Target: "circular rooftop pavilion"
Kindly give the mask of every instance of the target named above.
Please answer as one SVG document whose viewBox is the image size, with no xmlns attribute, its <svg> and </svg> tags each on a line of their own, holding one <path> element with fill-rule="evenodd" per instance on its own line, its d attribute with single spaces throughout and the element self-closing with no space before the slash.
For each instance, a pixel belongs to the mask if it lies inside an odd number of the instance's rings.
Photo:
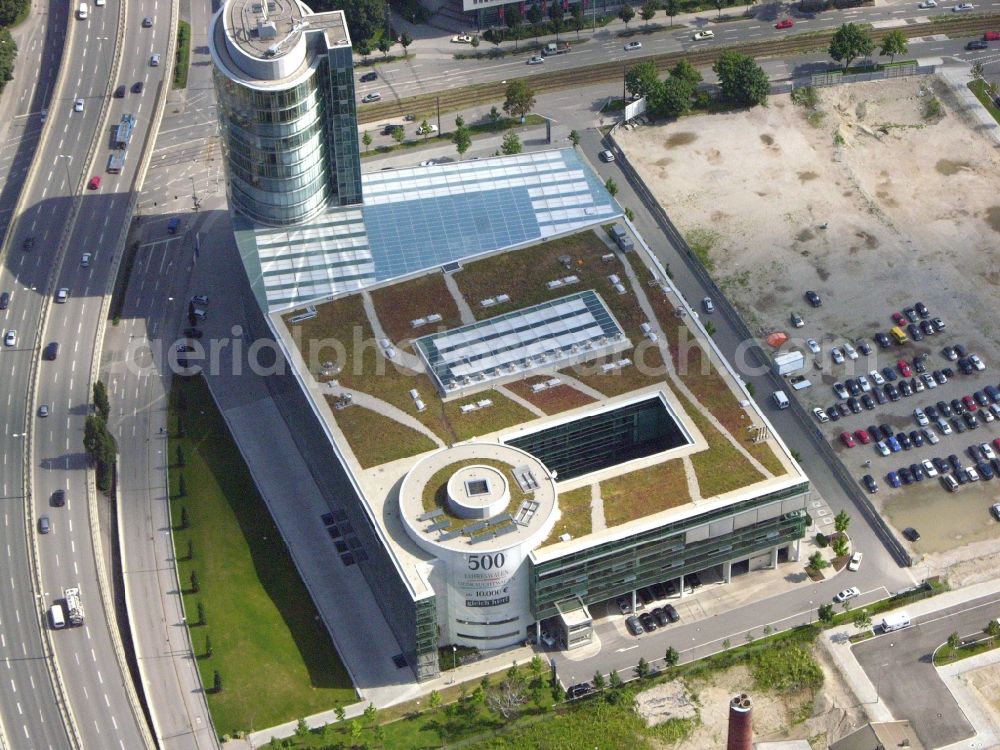
<svg viewBox="0 0 1000 750">
<path fill-rule="evenodd" d="M 472 553 L 487 552 L 545 539 L 554 524 L 557 493 L 554 480 L 541 462 L 523 450 L 502 444 L 472 442 L 440 450 L 419 461 L 404 478 L 399 491 L 400 515 L 409 536 L 422 548 L 432 554 L 445 550 Z"/>
</svg>

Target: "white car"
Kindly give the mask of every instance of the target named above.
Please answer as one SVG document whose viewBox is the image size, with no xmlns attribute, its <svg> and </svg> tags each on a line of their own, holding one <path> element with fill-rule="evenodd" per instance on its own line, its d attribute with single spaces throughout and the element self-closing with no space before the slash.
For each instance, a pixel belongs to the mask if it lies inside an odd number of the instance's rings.
<svg viewBox="0 0 1000 750">
<path fill-rule="evenodd" d="M 642 48 L 641 42 L 636 41 L 632 41 L 623 46 L 625 51 L 631 51 L 638 50 Z"/>
<path fill-rule="evenodd" d="M 869 371 L 869 375 L 874 383 L 878 386 L 883 386 L 886 382 L 883 376 L 876 370 Z"/>
<path fill-rule="evenodd" d="M 471 44 L 473 39 L 472 35 L 456 35 L 451 38 L 451 43 L 456 43 Z"/>
<path fill-rule="evenodd" d="M 710 30 L 703 30 L 695 33 L 692 38 L 695 41 L 705 40 L 710 39 L 714 39 L 714 31 Z"/>
<path fill-rule="evenodd" d="M 927 459 L 923 459 L 921 464 L 928 478 L 932 478 L 938 476 L 938 471 L 931 461 L 932 460 Z"/>
<path fill-rule="evenodd" d="M 428 159 L 430 160 L 421 161 L 420 166 L 424 167 L 433 166 L 437 164 L 437 162 L 433 159 Z"/>
<path fill-rule="evenodd" d="M 853 346 L 849 343 L 845 342 L 842 347 L 848 358 L 852 360 L 857 360 L 859 355 Z"/>
<path fill-rule="evenodd" d="M 835 364 L 842 364 L 845 362 L 845 358 L 843 354 L 839 348 L 835 347 L 831 351 L 831 355 L 832 359 Z"/>
<path fill-rule="evenodd" d="M 860 597 L 861 593 L 857 587 L 850 587 L 838 593 L 834 598 L 834 602 L 840 603 L 856 597 Z"/>
<path fill-rule="evenodd" d="M 73 108 L 75 112 L 82 112 L 84 108 L 84 99 L 79 98 L 74 101 Z"/>
<path fill-rule="evenodd" d="M 930 373 L 924 373 L 921 375 L 921 379 L 925 384 L 928 389 L 933 389 L 937 387 L 937 384 L 933 377 Z"/>
<path fill-rule="evenodd" d="M 938 6 L 936 0 L 924 0 L 918 4 L 918 8 L 923 9 L 934 8 Z"/>
<path fill-rule="evenodd" d="M 4 341 L 5 346 L 11 347 L 16 346 L 17 340 L 17 331 L 14 329 L 12 329 L 7 331 Z"/>
<path fill-rule="evenodd" d="M 991 446 L 987 443 L 982 443 L 979 448 L 981 453 L 984 458 L 988 460 L 992 460 L 996 458 L 996 454 Z"/>
<path fill-rule="evenodd" d="M 948 421 L 942 418 L 937 421 L 937 426 L 945 436 L 949 436 L 953 433 L 953 429 Z"/>
<path fill-rule="evenodd" d="M 806 344 L 810 351 L 814 354 L 821 354 L 821 347 L 815 339 L 810 338 L 806 340 Z"/>
<path fill-rule="evenodd" d="M 859 384 L 861 388 L 863 393 L 871 393 L 872 387 L 865 375 L 859 375 L 856 379 Z"/>
<path fill-rule="evenodd" d="M 370 103 L 380 101 L 382 97 L 381 96 L 380 92 L 372 92 L 365 95 L 361 100 L 362 103 Z"/>
<path fill-rule="evenodd" d="M 974 5 L 970 3 L 962 3 L 957 5 L 952 8 L 953 12 L 957 12 L 970 11 L 974 10 Z"/>
<path fill-rule="evenodd" d="M 976 469 L 970 466 L 965 469 L 966 475 L 970 482 L 974 482 L 979 481 L 980 477 Z"/>
<path fill-rule="evenodd" d="M 919 426 L 924 427 L 929 426 L 929 419 L 920 407 L 913 410 L 913 415 L 917 422 Z"/>
<path fill-rule="evenodd" d="M 886 456 L 890 455 L 890 449 L 884 441 L 879 441 L 874 445 L 881 456 Z"/>
<path fill-rule="evenodd" d="M 543 64 L 545 60 L 543 57 L 537 55 L 528 59 L 527 62 L 528 65 L 532 65 Z"/>
<path fill-rule="evenodd" d="M 89 267 L 92 257 L 91 253 L 84 253 L 81 257 L 81 266 L 85 268 Z"/>
<path fill-rule="evenodd" d="M 969 360 L 973 366 L 977 371 L 981 371 L 986 369 L 985 364 L 981 360 L 976 354 L 969 355 Z"/>
<path fill-rule="evenodd" d="M 605 150 L 600 152 L 599 157 L 601 161 L 608 163 L 613 162 L 615 159 L 614 153 L 609 150 Z"/>
<path fill-rule="evenodd" d="M 827 423 L 829 420 L 829 418 L 821 408 L 817 407 L 812 409 L 812 413 L 820 423 Z"/>
<path fill-rule="evenodd" d="M 858 571 L 862 562 L 863 558 L 863 553 L 859 552 L 855 552 L 850 561 L 848 565 L 848 570 L 854 572 Z"/>
<path fill-rule="evenodd" d="M 705 297 L 702 301 L 703 308 L 706 313 L 710 314 L 714 312 L 715 308 L 713 300 L 709 297 Z"/>
<path fill-rule="evenodd" d="M 55 299 L 56 302 L 61 304 L 66 302 L 68 298 L 69 294 L 69 288 L 60 288 L 57 292 Z"/>
<path fill-rule="evenodd" d="M 437 132 L 438 130 L 437 126 L 431 123 L 427 123 L 426 126 L 418 126 L 416 131 L 417 135 L 427 135 L 432 134 Z"/>
</svg>

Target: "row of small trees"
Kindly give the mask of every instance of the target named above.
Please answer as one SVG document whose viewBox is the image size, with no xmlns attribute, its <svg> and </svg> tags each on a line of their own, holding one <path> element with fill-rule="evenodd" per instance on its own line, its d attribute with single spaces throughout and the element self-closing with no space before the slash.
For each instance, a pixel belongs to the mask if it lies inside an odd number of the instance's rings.
<svg viewBox="0 0 1000 750">
<path fill-rule="evenodd" d="M 117 444 L 107 425 L 110 412 L 110 407 L 106 387 L 101 380 L 93 384 L 93 397 L 95 413 L 86 418 L 83 445 L 88 458 L 95 467 L 97 488 L 102 492 L 108 492 L 111 488 L 117 451 Z"/>
<path fill-rule="evenodd" d="M 842 25 L 832 37 L 829 47 L 830 57 L 835 61 L 844 63 L 844 71 L 848 70 L 853 60 L 871 55 L 875 48 L 875 43 L 869 32 L 865 27 L 852 23 L 847 23 Z M 897 29 L 888 32 L 882 39 L 878 54 L 890 57 L 890 63 L 894 62 L 895 55 L 906 55 L 908 48 L 907 39 L 902 30 Z"/>
</svg>

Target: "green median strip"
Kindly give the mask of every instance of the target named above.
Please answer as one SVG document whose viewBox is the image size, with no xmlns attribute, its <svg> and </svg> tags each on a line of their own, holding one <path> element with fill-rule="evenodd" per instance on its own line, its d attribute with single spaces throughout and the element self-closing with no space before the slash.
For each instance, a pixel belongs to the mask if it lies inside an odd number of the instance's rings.
<svg viewBox="0 0 1000 750">
<path fill-rule="evenodd" d="M 191 28 L 188 22 L 182 20 L 178 22 L 177 39 L 177 45 L 175 62 L 173 88 L 177 89 L 185 89 L 188 75 L 190 52 Z"/>
</svg>

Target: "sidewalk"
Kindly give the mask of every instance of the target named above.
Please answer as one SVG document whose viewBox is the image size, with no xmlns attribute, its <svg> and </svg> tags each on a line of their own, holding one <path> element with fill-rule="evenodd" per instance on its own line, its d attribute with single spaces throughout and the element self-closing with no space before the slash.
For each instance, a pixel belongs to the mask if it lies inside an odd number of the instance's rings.
<svg viewBox="0 0 1000 750">
<path fill-rule="evenodd" d="M 981 130 L 989 134 L 1000 145 L 1000 126 L 997 122 L 968 87 L 968 83 L 972 80 L 969 67 L 952 65 L 938 67 L 938 75 L 949 84 L 962 105 L 960 111 L 966 112 L 979 121 Z"/>
</svg>

